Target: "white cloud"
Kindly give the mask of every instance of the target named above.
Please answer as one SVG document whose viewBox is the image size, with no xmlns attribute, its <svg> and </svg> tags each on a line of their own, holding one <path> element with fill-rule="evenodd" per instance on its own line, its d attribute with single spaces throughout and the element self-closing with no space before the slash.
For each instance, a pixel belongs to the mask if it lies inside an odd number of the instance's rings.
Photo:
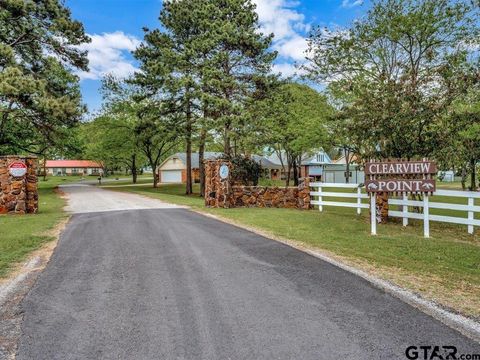
<svg viewBox="0 0 480 360">
<path fill-rule="evenodd" d="M 278 64 L 274 64 L 272 70 L 273 73 L 282 75 L 282 77 L 289 77 L 297 75 L 301 75 L 304 74 L 304 70 L 296 68 L 295 64 L 289 63 L 280 63 Z"/>
<path fill-rule="evenodd" d="M 274 45 L 274 49 L 278 51 L 279 55 L 285 58 L 290 58 L 296 61 L 300 61 L 301 62 L 305 60 L 305 56 L 308 46 L 305 38 L 299 35 L 295 35 L 285 40 L 279 41 Z"/>
<path fill-rule="evenodd" d="M 92 38 L 91 43 L 79 45 L 79 49 L 88 51 L 89 66 L 90 72 L 79 72 L 78 74 L 81 79 L 87 79 L 98 80 L 107 74 L 111 74 L 120 78 L 124 78 L 132 74 L 136 69 L 132 61 L 127 58 L 127 52 L 134 51 L 141 41 L 134 36 L 118 31 L 118 32 L 88 35 Z"/>
<path fill-rule="evenodd" d="M 259 17 L 262 32 L 267 34 L 271 33 L 275 33 L 275 40 L 280 40 L 295 35 L 297 29 L 301 30 L 305 26 L 303 23 L 304 19 L 304 15 L 294 10 L 294 6 L 299 5 L 295 2 L 288 2 L 285 0 L 254 0 L 257 7 L 256 11 Z"/>
<path fill-rule="evenodd" d="M 365 0 L 343 0 L 341 6 L 344 8 L 351 8 L 362 5 L 364 1 Z"/>
<path fill-rule="evenodd" d="M 293 61 L 304 61 L 305 57 L 304 53 L 307 48 L 307 43 L 304 34 L 309 31 L 310 27 L 305 21 L 305 16 L 296 10 L 300 2 L 289 0 L 253 0 L 257 6 L 256 10 L 259 18 L 260 26 L 260 30 L 266 34 L 274 33 L 273 48 L 278 51 L 279 55 L 286 60 Z"/>
</svg>

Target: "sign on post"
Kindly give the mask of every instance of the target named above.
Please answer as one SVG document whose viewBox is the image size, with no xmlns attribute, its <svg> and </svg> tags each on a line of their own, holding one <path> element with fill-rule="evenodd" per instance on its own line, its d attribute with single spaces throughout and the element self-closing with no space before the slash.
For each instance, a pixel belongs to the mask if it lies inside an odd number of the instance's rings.
<svg viewBox="0 0 480 360">
<path fill-rule="evenodd" d="M 223 180 L 228 178 L 229 174 L 229 169 L 228 165 L 224 164 L 222 164 L 219 169 L 219 174 L 221 179 Z"/>
<path fill-rule="evenodd" d="M 16 177 L 24 177 L 27 171 L 27 165 L 22 162 L 18 161 L 11 163 L 8 167 L 9 172 L 11 176 Z"/>
<path fill-rule="evenodd" d="M 390 179 L 386 180 L 366 180 L 365 185 L 368 192 L 380 192 L 401 193 L 405 193 L 434 192 L 436 189 L 436 185 L 435 180 L 431 179 Z"/>
<path fill-rule="evenodd" d="M 394 161 L 390 162 L 367 162 L 365 169 L 365 175 L 415 175 L 436 174 L 437 172 L 436 164 L 431 161 Z"/>
<path fill-rule="evenodd" d="M 375 199 L 377 193 L 401 195 L 403 196 L 409 193 L 414 194 L 423 194 L 425 207 L 424 210 L 424 231 L 425 237 L 429 237 L 429 229 L 428 196 L 436 191 L 436 184 L 434 176 L 437 172 L 437 168 L 435 162 L 426 160 L 420 161 L 403 161 L 394 160 L 380 162 L 372 161 L 365 164 L 365 174 L 367 178 L 365 182 L 366 191 L 371 195 L 371 231 L 374 236 L 376 233 L 376 203 Z M 404 227 L 408 222 L 404 221 Z M 386 204 L 388 212 L 388 201 Z M 406 212 L 405 207 L 402 211 Z"/>
</svg>

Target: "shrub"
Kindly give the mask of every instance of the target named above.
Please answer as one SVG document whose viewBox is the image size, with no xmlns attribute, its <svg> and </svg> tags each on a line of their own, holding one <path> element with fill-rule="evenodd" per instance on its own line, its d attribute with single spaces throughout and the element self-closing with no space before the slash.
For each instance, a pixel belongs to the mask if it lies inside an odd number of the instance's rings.
<svg viewBox="0 0 480 360">
<path fill-rule="evenodd" d="M 251 158 L 247 156 L 239 155 L 228 157 L 226 158 L 230 160 L 233 166 L 231 177 L 234 182 L 240 182 L 246 185 L 257 185 L 261 174 L 262 169 L 261 165 L 256 162 Z"/>
</svg>

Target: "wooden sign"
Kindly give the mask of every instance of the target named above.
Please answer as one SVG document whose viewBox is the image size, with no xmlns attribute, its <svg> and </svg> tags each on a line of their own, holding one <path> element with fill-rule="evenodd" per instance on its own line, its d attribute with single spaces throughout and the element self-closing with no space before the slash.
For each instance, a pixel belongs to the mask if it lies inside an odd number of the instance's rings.
<svg viewBox="0 0 480 360">
<path fill-rule="evenodd" d="M 382 192 L 397 193 L 417 193 L 434 192 L 436 189 L 436 185 L 435 180 L 431 179 L 391 179 L 379 180 L 373 179 L 371 180 L 366 180 L 365 184 L 367 192 L 372 193 Z"/>
<path fill-rule="evenodd" d="M 414 174 L 421 175 L 432 174 L 436 174 L 437 172 L 436 164 L 431 161 L 414 161 L 410 162 L 404 161 L 394 161 L 390 162 L 367 162 L 365 168 L 365 175 L 393 175 Z"/>
</svg>

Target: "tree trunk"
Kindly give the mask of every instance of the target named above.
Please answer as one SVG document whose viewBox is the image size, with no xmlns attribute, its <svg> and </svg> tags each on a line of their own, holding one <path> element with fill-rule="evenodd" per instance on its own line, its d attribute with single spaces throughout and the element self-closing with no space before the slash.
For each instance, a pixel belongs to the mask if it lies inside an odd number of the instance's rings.
<svg viewBox="0 0 480 360">
<path fill-rule="evenodd" d="M 158 187 L 159 177 L 158 179 L 158 175 L 155 171 L 154 174 L 154 176 L 153 187 L 156 188 Z"/>
<path fill-rule="evenodd" d="M 192 181 L 192 166 L 191 168 L 192 160 L 191 161 L 192 152 L 191 130 L 190 128 L 190 132 L 187 136 L 186 143 L 186 192 L 184 192 L 188 195 L 192 194 L 193 190 Z"/>
<path fill-rule="evenodd" d="M 224 128 L 224 154 L 228 157 L 229 157 L 231 153 L 230 134 L 230 125 L 231 124 L 227 123 Z"/>
<path fill-rule="evenodd" d="M 290 183 L 291 164 L 291 163 L 288 159 L 287 162 L 287 166 L 286 183 L 286 187 L 289 187 Z"/>
<path fill-rule="evenodd" d="M 462 167 L 461 176 L 461 180 L 462 190 L 465 191 L 466 189 L 467 172 L 466 168 L 464 167 Z"/>
<path fill-rule="evenodd" d="M 471 170 L 471 175 L 470 190 L 472 191 L 476 191 L 477 186 L 476 185 L 476 159 L 472 158 L 470 162 Z"/>
<path fill-rule="evenodd" d="M 153 170 L 154 179 L 153 180 L 153 187 L 156 188 L 158 187 L 159 178 L 157 173 L 156 171 L 157 163 L 149 156 L 148 155 L 149 164 Z"/>
<path fill-rule="evenodd" d="M 280 149 L 280 152 L 279 150 L 275 150 L 275 152 L 277 155 L 279 159 L 283 172 L 286 173 L 285 165 L 282 157 L 282 153 Z M 280 181 L 281 179 L 281 172 L 280 174 Z M 286 186 L 288 186 L 287 183 Z"/>
<path fill-rule="evenodd" d="M 136 159 L 136 154 L 133 154 L 132 157 L 132 164 L 131 168 L 132 174 L 132 180 L 133 184 L 136 184 L 137 182 L 137 176 Z M 154 174 L 156 169 L 153 170 Z"/>
<path fill-rule="evenodd" d="M 189 195 L 193 193 L 192 178 L 192 168 L 191 163 L 192 163 L 191 159 L 192 153 L 192 119 L 191 106 L 189 98 L 187 98 L 187 108 L 186 115 L 187 119 L 186 130 L 186 194 Z"/>
<path fill-rule="evenodd" d="M 294 186 L 298 186 L 299 184 L 299 176 L 297 160 L 294 160 L 293 163 L 293 174 Z"/>
<path fill-rule="evenodd" d="M 43 180 L 46 181 L 47 176 L 46 167 L 46 163 L 47 159 L 45 155 L 44 159 L 43 168 Z"/>
<path fill-rule="evenodd" d="M 205 148 L 206 136 L 206 132 L 205 128 L 202 128 L 200 136 L 199 153 L 199 166 L 200 188 L 200 196 L 204 198 L 205 192 L 205 171 L 204 156 Z"/>
</svg>

